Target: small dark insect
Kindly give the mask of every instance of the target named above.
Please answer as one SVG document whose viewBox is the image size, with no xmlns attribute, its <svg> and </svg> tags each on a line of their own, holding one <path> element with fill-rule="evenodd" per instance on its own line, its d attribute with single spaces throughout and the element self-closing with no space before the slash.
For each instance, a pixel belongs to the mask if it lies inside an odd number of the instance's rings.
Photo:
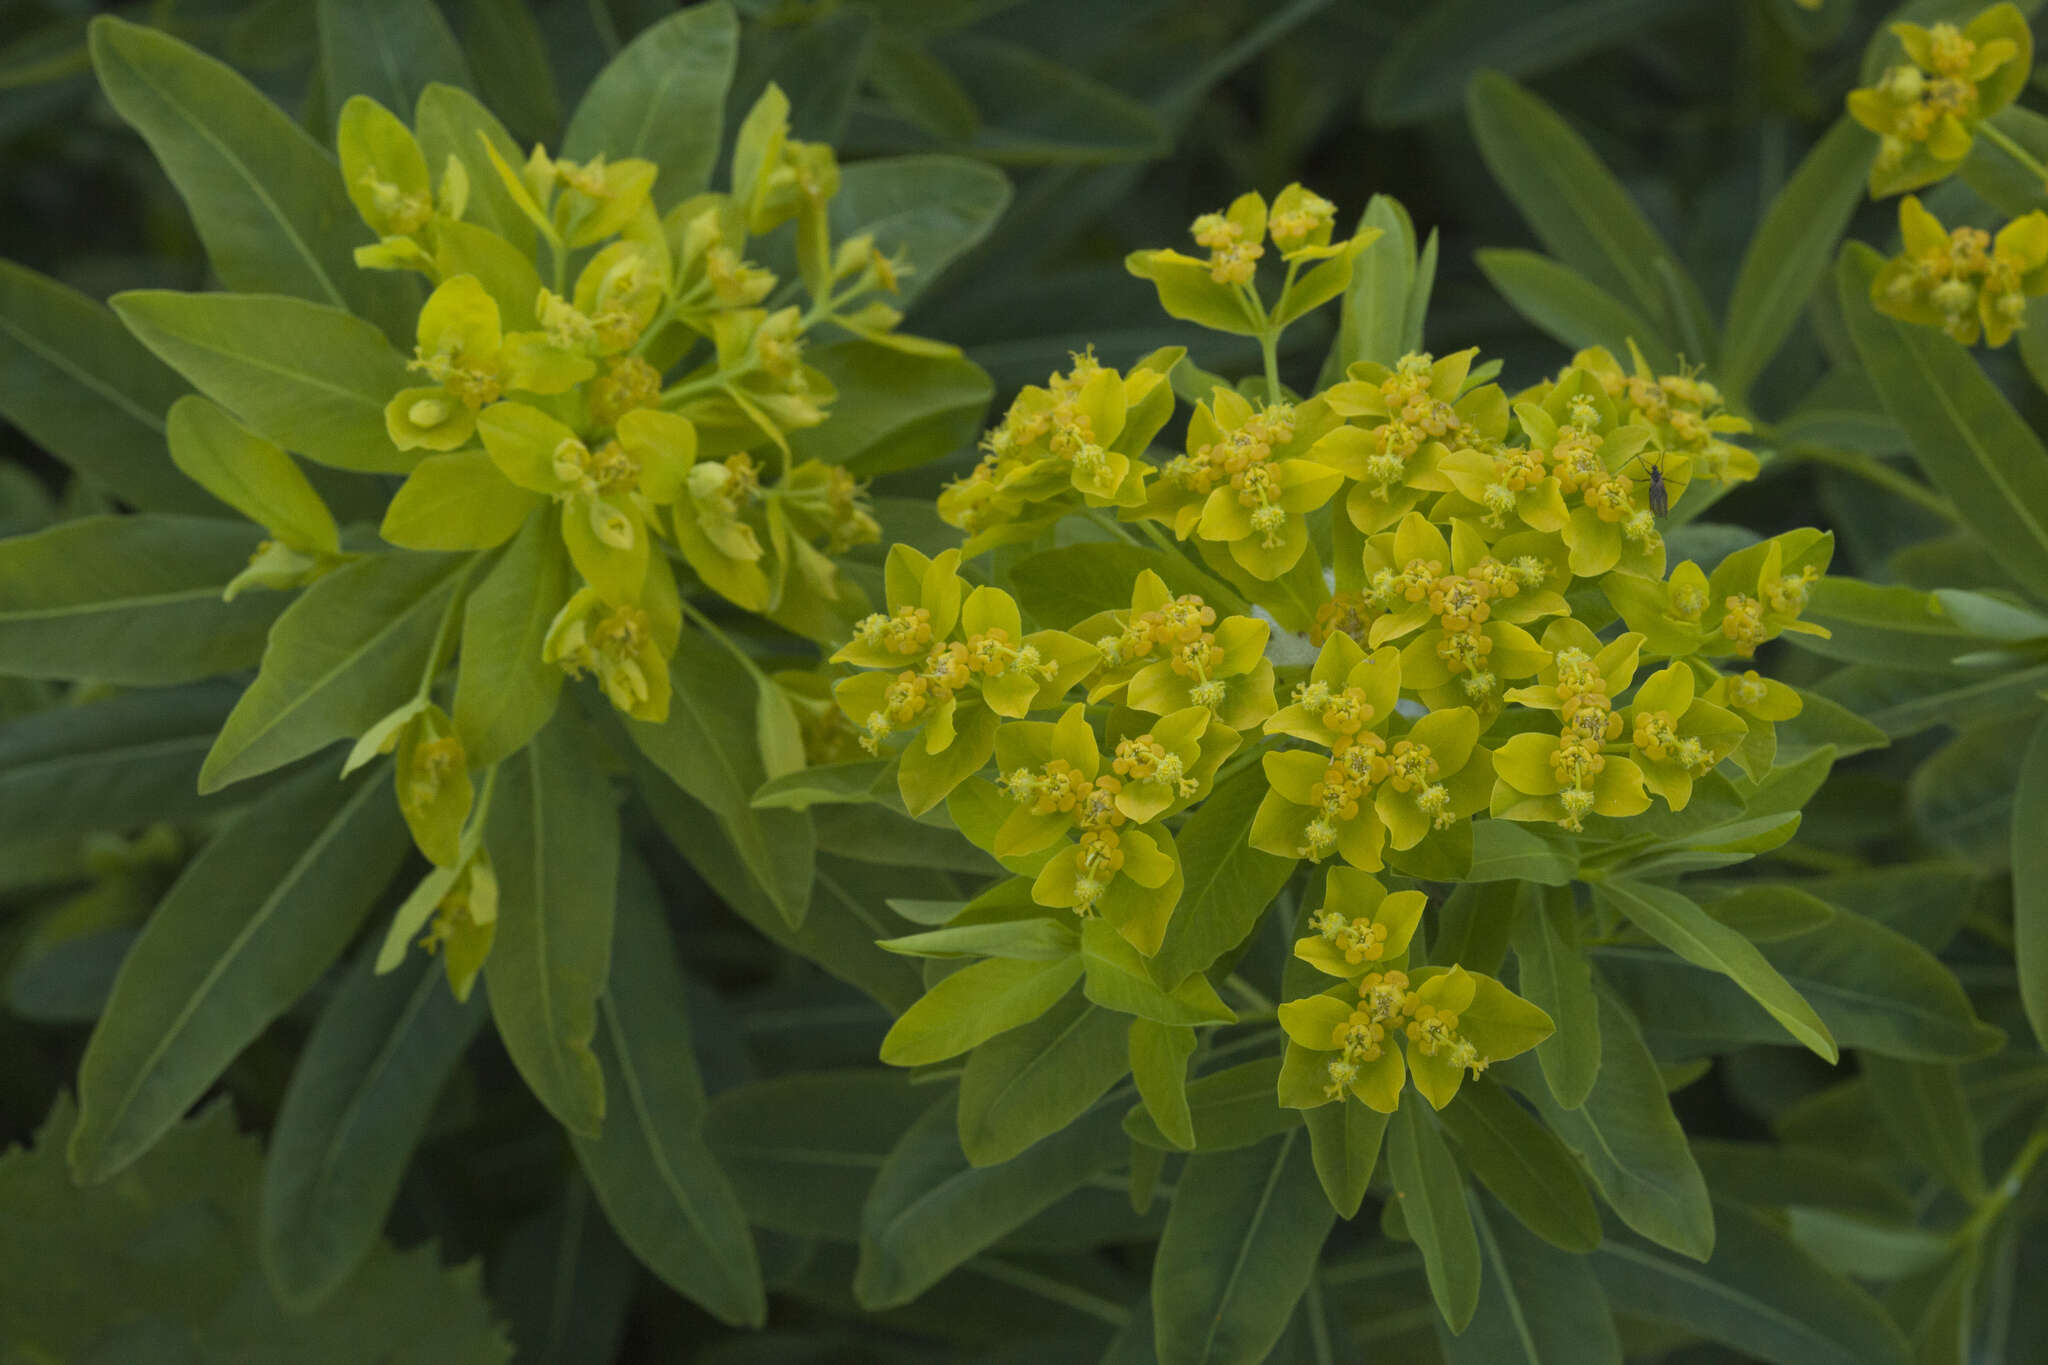
<svg viewBox="0 0 2048 1365">
<path fill-rule="evenodd" d="M 1631 463 L 1641 463 L 1649 476 L 1648 499 L 1649 509 L 1655 517 L 1662 518 L 1668 514 L 1669 504 L 1668 490 L 1665 483 L 1662 463 L 1652 464 L 1639 454 L 1631 458 Z"/>
</svg>

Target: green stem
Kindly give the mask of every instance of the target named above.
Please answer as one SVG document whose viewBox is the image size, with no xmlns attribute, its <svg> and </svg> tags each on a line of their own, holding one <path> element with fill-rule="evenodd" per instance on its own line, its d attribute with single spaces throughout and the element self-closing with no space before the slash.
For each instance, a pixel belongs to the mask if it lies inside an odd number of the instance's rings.
<svg viewBox="0 0 2048 1365">
<path fill-rule="evenodd" d="M 1158 549 L 1168 553 L 1177 555 L 1181 553 L 1179 545 L 1167 535 L 1157 523 L 1147 519 L 1136 523 Z"/>
<path fill-rule="evenodd" d="M 1124 526 L 1100 508 L 1088 508 L 1087 513 L 1088 519 L 1110 533 L 1124 544 L 1136 545 L 1137 541 Z"/>
<path fill-rule="evenodd" d="M 2035 1130 L 2002 1176 L 1988 1189 L 1969 1218 L 1951 1236 L 1956 1245 L 1969 1245 L 1983 1236 L 2008 1206 L 2021 1192 L 2033 1168 L 2044 1154 L 2048 1154 L 2048 1127 Z"/>
<path fill-rule="evenodd" d="M 1282 400 L 1282 391 L 1277 358 L 1278 330 L 1269 329 L 1261 332 L 1259 338 L 1269 399 L 1269 403 L 1278 405 Z"/>
<path fill-rule="evenodd" d="M 2037 193 L 2048 194 L 2048 168 L 2016 141 L 1990 121 L 1978 124 L 1977 130 L 1996 146 L 2000 148 L 2035 179 Z"/>
<path fill-rule="evenodd" d="M 1256 1011 L 1271 1015 L 1276 1011 L 1276 1004 L 1256 987 L 1239 974 L 1233 974 L 1225 980 L 1225 985 L 1236 992 Z M 1245 1016 L 1241 1016 L 1239 1022 L 1246 1022 Z"/>
</svg>

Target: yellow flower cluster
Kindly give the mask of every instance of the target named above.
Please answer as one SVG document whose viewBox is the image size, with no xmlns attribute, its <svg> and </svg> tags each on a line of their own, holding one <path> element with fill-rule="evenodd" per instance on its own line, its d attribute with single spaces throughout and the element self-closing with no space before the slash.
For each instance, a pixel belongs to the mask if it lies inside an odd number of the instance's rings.
<svg viewBox="0 0 2048 1365">
<path fill-rule="evenodd" d="M 2010 103 L 2023 87 L 2032 69 L 2032 36 L 2025 17 L 2014 4 L 2001 3 L 1983 11 L 1962 28 L 1944 22 L 1927 27 L 1904 21 L 1891 26 L 1907 60 L 1888 67 L 1874 85 L 1853 91 L 1846 102 L 1852 118 L 1881 137 L 1870 175 L 1870 194 L 1880 197 L 1932 183 L 1960 168 L 1986 120 Z"/>
<path fill-rule="evenodd" d="M 1911 194 L 1900 205 L 1901 255 L 1884 263 L 1871 284 L 1871 301 L 1879 311 L 1906 322 L 1938 327 L 1963 345 L 1974 344 L 1981 336 L 1993 347 L 2003 346 L 2024 322 L 2028 298 L 2048 291 L 2048 212 L 2037 210 L 2007 224 L 1995 235 L 1968 225 L 1948 230 Z"/>
</svg>

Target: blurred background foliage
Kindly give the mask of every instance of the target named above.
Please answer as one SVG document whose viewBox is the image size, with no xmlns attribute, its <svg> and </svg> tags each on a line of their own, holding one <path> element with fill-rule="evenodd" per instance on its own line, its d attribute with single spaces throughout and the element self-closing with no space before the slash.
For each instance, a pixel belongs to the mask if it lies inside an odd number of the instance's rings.
<svg viewBox="0 0 2048 1365">
<path fill-rule="evenodd" d="M 959 343 L 996 378 L 998 407 L 1088 339 L 1114 364 L 1187 337 L 1121 264 L 1127 250 L 1183 241 L 1189 220 L 1240 192 L 1300 180 L 1335 201 L 1348 224 L 1377 192 L 1397 197 L 1440 254 L 1426 341 L 1438 353 L 1473 345 L 1505 360 L 1510 390 L 1556 368 L 1573 349 L 1526 321 L 1492 286 L 1475 253 L 1537 244 L 1484 162 L 1465 114 L 1467 81 L 1489 68 L 1514 76 L 1559 109 L 1619 179 L 1722 317 L 1755 224 L 1859 81 L 1890 6 L 1829 0 L 1814 10 L 1783 0 L 747 0 L 735 109 L 773 78 L 792 94 L 796 135 L 834 141 L 843 160 L 932 149 L 985 158 L 1013 179 L 1014 203 L 984 243 L 919 297 L 906 329 Z M 770 1277 L 805 1305 L 778 1343 L 726 1333 L 632 1268 L 573 1175 L 562 1194 L 563 1144 L 498 1057 L 459 1074 L 409 1175 L 390 1231 L 401 1246 L 434 1234 L 451 1258 L 485 1253 L 495 1299 L 525 1346 L 567 1333 L 592 1360 L 623 1339 L 628 1359 L 751 1360 L 868 1358 L 849 1334 L 896 1326 L 944 1343 L 928 1358 L 1037 1359 L 1060 1330 L 1100 1333 L 1088 1302 L 1129 1303 L 1145 1284 L 1143 1258 L 1092 1257 L 1086 1296 L 1062 1291 L 1074 1268 L 1058 1230 L 855 1329 L 848 1245 L 807 1252 L 763 1233 Z M 143 145 L 101 97 L 84 52 L 92 0 L 0 0 L 0 254 L 96 296 L 135 286 L 205 287 L 206 262 L 183 206 Z M 2012 764 L 1993 752 L 1957 755 L 1940 725 L 1843 764 L 1807 812 L 1804 870 L 1855 879 L 1879 916 L 1947 953 L 1987 1019 L 2025 1040 L 2004 947 Z M 1950 528 L 1923 503 L 1894 496 L 1872 465 L 1901 480 L 1906 443 L 1859 372 L 1832 286 L 1820 287 L 1750 397 L 1766 424 L 1802 414 L 1821 454 L 1777 459 L 1715 513 L 1765 534 L 1809 523 L 1837 531 L 1837 573 L 1927 587 L 1982 581 L 1983 551 L 1928 552 Z M 472 83 L 522 141 L 549 140 L 608 55 L 675 7 L 666 0 L 442 0 Z M 886 1020 L 867 1008 L 832 1032 L 784 1030 L 770 1005 L 821 1000 L 816 973 L 790 978 L 775 951 L 733 918 L 693 917 L 693 966 L 751 1004 L 737 1026 L 718 991 L 691 994 L 711 1089 L 750 1069 L 867 1063 Z M 311 0 L 159 0 L 111 7 L 225 58 L 331 144 L 320 6 Z M 1761 1045 L 1731 1053 L 1673 1099 L 1695 1139 L 1753 1139 L 1789 1129 L 1826 1143 L 1868 1108 L 1803 1052 Z M 81 1003 L 28 999 L 16 979 L 0 1027 L 0 1143 L 27 1140 L 76 1068 Z M 1419 1273 L 1361 1260 L 1322 1279 L 1395 1360 L 1435 1348 Z M 23 531 L 104 502 L 10 427 L 0 426 L 0 534 Z M 268 1126 L 311 1015 L 300 1014 L 245 1055 L 226 1084 L 244 1127 Z M 1965 1075 L 1986 1129 L 2014 1117 L 2010 1096 L 2038 1096 L 2040 1056 L 2029 1051 Z M 1298 388 L 1314 380 L 1337 314 L 1290 330 L 1282 369 Z M 2030 418 L 2042 411 L 2013 354 L 1985 355 L 1986 368 Z M 1224 374 L 1252 369 L 1257 352 L 1211 335 L 1194 359 Z M 1155 1236 L 1161 1213 L 1129 1214 L 1121 1188 L 1101 1191 L 1101 1225 L 1122 1218 L 1135 1239 Z M 1860 202 L 1848 235 L 1890 247 L 1894 206 Z M 965 452 L 880 490 L 926 496 L 972 458 Z M 1995 218 L 1965 181 L 1939 195 L 1943 221 Z M 1998 1284 L 2023 1286 L 2043 1247 L 2006 1241 Z M 168 879 L 178 851 L 122 849 L 138 878 Z M 1773 668 L 1803 686 L 1828 671 L 1827 660 L 1788 653 Z M 1632 1322 L 1628 1344 L 1653 1356 L 1685 1337 Z M 1907 860 L 1951 874 L 1903 880 L 1857 869 Z M 564 1285 L 578 1319 L 550 1321 L 547 1284 Z M 23 920 L 0 921 L 0 962 L 15 957 Z M 1280 1348 L 1317 1359 L 1311 1330 L 1298 1324 Z M 1915 16 L 1973 12 L 1974 7 L 1914 2 Z M 2016 1361 L 2030 1328 L 2016 1317 L 2005 1340 Z M 1723 1151 L 1716 1171 L 1741 1185 L 1744 1163 Z M 482 1130 L 504 1139 L 480 1149 L 464 1135 Z M 1034 1294 L 989 1294 L 997 1280 Z"/>
</svg>

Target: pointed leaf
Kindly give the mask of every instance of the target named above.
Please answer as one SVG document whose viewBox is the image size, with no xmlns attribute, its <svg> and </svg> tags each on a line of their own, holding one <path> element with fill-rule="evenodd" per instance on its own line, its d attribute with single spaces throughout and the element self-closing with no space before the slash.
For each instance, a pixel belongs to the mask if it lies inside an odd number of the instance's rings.
<svg viewBox="0 0 2048 1365">
<path fill-rule="evenodd" d="M 581 162 L 599 155 L 612 159 L 635 157 L 654 162 L 658 171 L 653 193 L 658 207 L 665 209 L 706 188 L 720 148 L 725 97 L 733 79 L 739 34 L 732 7 L 722 1 L 684 9 L 646 28 L 600 71 L 573 115 L 562 144 L 562 155 Z"/>
</svg>

